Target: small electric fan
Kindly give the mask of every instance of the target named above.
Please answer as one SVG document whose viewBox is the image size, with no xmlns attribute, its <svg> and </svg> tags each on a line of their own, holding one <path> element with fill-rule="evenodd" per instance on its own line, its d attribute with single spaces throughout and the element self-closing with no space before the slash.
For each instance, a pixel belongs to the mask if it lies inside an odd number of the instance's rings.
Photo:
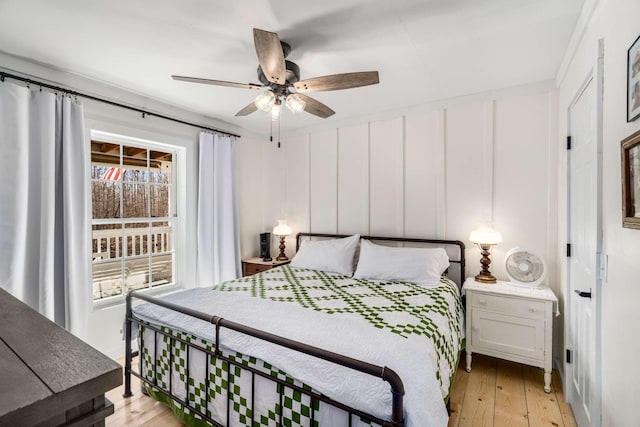
<svg viewBox="0 0 640 427">
<path fill-rule="evenodd" d="M 545 277 L 546 273 L 546 265 L 543 259 L 529 251 L 518 247 L 515 247 L 508 251 L 505 258 L 505 269 L 512 283 L 520 286 L 531 287 L 536 287 L 541 284 Z"/>
</svg>

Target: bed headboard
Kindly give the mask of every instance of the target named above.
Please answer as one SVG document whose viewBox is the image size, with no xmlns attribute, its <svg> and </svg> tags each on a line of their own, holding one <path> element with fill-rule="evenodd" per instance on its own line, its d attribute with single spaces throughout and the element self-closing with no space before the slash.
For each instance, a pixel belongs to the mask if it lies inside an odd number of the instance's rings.
<svg viewBox="0 0 640 427">
<path fill-rule="evenodd" d="M 431 239 L 415 238 L 389 237 L 371 236 L 360 235 L 362 239 L 386 242 L 395 242 L 404 244 L 408 243 L 412 246 L 441 247 L 445 249 L 449 257 L 450 266 L 446 273 L 447 276 L 457 284 L 461 288 L 465 278 L 465 246 L 462 241 L 454 240 Z M 299 250 L 302 239 L 305 238 L 309 239 L 316 238 L 327 239 L 348 237 L 351 235 L 318 233 L 305 233 L 301 232 L 296 235 L 296 252 Z"/>
</svg>

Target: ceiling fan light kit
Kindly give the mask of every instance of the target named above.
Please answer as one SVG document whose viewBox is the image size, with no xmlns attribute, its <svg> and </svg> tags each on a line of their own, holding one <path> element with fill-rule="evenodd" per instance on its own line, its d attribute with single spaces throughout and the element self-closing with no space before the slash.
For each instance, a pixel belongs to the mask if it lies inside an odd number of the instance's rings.
<svg viewBox="0 0 640 427">
<path fill-rule="evenodd" d="M 181 81 L 247 89 L 268 89 L 256 97 L 254 101 L 236 113 L 236 116 L 246 116 L 258 110 L 270 112 L 273 121 L 279 121 L 283 102 L 292 113 L 304 111 L 321 118 L 326 118 L 336 113 L 332 109 L 320 102 L 302 93 L 339 90 L 377 84 L 379 84 L 378 71 L 357 72 L 329 75 L 304 80 L 300 80 L 300 67 L 292 61 L 285 60 L 291 50 L 290 44 L 281 41 L 277 33 L 253 28 L 255 48 L 259 64 L 257 71 L 258 80 L 263 84 L 251 83 L 247 84 L 201 78 L 173 75 L 172 79 Z"/>
<path fill-rule="evenodd" d="M 278 100 L 273 104 L 271 108 L 271 120 L 274 121 L 278 121 L 280 117 L 281 113 L 282 104 L 281 104 L 280 100 Z"/>
<path fill-rule="evenodd" d="M 286 104 L 289 110 L 294 114 L 295 114 L 304 110 L 306 106 L 306 102 L 299 95 L 294 93 L 295 94 L 289 94 L 286 98 Z"/>
<path fill-rule="evenodd" d="M 272 108 L 275 103 L 276 98 L 274 93 L 271 91 L 265 91 L 256 97 L 254 101 L 255 106 L 262 111 L 269 112 Z"/>
</svg>

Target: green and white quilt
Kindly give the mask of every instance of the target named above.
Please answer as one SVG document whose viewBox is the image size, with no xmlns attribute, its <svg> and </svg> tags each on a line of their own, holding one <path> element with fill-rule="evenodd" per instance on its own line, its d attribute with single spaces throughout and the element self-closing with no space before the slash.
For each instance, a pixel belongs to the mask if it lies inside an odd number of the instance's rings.
<svg viewBox="0 0 640 427">
<path fill-rule="evenodd" d="M 259 329 L 395 370 L 403 380 L 405 387 L 405 421 L 407 426 L 446 425 L 447 417 L 444 402 L 448 395 L 463 341 L 463 313 L 457 285 L 444 277 L 439 285 L 431 288 L 403 282 L 368 281 L 320 271 L 283 266 L 259 274 L 227 282 L 210 289 L 194 289 L 166 296 L 167 300 Z M 161 336 L 153 344 L 153 333 L 142 324 L 139 332 L 143 375 L 153 380 L 155 359 L 157 384 L 182 399 L 188 398 L 223 424 L 228 410 L 231 425 L 246 426 L 278 425 L 282 412 L 282 425 L 348 425 L 344 411 L 310 399 L 285 386 L 282 404 L 275 383 L 256 377 L 255 393 L 251 393 L 251 373 L 232 366 L 228 375 L 226 362 L 205 356 L 203 352 L 190 350 L 189 365 L 186 364 L 186 345 Z M 224 354 L 273 376 L 277 376 L 306 389 L 310 389 L 383 419 L 389 419 L 391 396 L 388 384 L 379 379 L 228 330 L 221 329 L 220 344 Z M 162 324 L 165 331 L 211 349 L 216 338 L 212 325 L 150 304 L 143 304 L 134 310 L 137 316 L 152 324 Z M 192 425 L 201 422 L 188 409 L 174 403 L 175 411 Z M 209 373 L 209 405 L 205 405 L 205 379 Z M 352 425 L 372 425 L 353 416 Z M 231 405 L 227 408 L 227 388 L 231 393 Z M 169 381 L 169 363 L 174 367 Z"/>
</svg>

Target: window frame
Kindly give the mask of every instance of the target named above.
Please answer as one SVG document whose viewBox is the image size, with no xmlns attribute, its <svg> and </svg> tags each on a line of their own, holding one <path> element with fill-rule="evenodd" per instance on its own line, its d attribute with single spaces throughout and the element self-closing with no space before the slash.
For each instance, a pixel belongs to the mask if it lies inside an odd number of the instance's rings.
<svg viewBox="0 0 640 427">
<path fill-rule="evenodd" d="M 156 222 L 170 222 L 172 227 L 173 250 L 169 252 L 173 255 L 173 282 L 166 284 L 137 289 L 138 291 L 154 295 L 170 292 L 179 288 L 182 281 L 182 268 L 184 255 L 186 245 L 183 236 L 185 228 L 185 198 L 186 180 L 185 167 L 186 149 L 182 146 L 124 135 L 117 134 L 91 129 L 89 143 L 94 140 L 98 140 L 123 146 L 131 146 L 144 148 L 150 151 L 164 151 L 172 154 L 172 186 L 175 192 L 172 203 L 172 211 L 169 217 L 124 218 L 121 211 L 119 218 L 93 218 L 91 190 L 94 179 L 89 172 L 89 191 L 90 239 L 93 239 L 93 225 L 116 222 L 122 224 L 123 230 L 128 223 L 148 222 L 152 224 Z M 126 284 L 123 277 L 122 291 L 120 295 L 106 297 L 98 299 L 93 299 L 93 261 L 91 261 L 89 291 L 91 295 L 90 300 L 94 308 L 100 308 L 123 304 L 126 296 Z M 135 259 L 132 257 L 122 257 L 123 269 L 127 259 Z M 90 244 L 90 259 L 93 260 L 93 244 Z M 151 263 L 152 251 L 141 257 L 147 257 Z M 91 169 L 93 163 L 89 152 L 89 168 Z M 149 204 L 151 202 L 149 193 Z M 119 182 L 124 183 L 124 179 Z M 149 183 L 149 188 L 153 185 Z"/>
</svg>

